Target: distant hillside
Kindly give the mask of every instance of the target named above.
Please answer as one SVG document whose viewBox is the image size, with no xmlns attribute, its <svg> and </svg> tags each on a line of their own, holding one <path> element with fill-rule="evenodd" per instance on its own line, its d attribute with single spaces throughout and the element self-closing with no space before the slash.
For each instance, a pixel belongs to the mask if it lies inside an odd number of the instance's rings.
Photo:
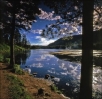
<svg viewBox="0 0 102 99">
<path fill-rule="evenodd" d="M 76 46 L 80 46 L 81 49 L 81 45 L 82 37 L 81 35 L 75 35 L 71 37 L 66 37 L 58 39 L 58 40 L 53 43 L 52 43 L 47 46 L 54 48 L 52 47 L 58 48 L 62 48 L 71 47 L 73 47 L 71 46 L 75 44 L 75 46 L 77 42 L 79 44 Z"/>
<path fill-rule="evenodd" d="M 55 42 L 48 45 L 49 48 L 64 48 L 62 49 L 68 48 L 77 49 L 81 49 L 82 45 L 82 35 L 75 35 L 71 37 L 67 37 L 61 38 L 56 41 Z M 102 49 L 102 29 L 98 31 L 94 31 L 94 33 L 93 31 L 94 35 L 93 39 L 94 49 Z"/>
</svg>

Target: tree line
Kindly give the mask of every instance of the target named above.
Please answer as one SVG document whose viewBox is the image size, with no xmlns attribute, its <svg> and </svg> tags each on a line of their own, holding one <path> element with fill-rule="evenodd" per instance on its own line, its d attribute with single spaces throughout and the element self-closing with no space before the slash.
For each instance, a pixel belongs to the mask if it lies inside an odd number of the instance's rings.
<svg viewBox="0 0 102 99">
<path fill-rule="evenodd" d="M 14 44 L 15 45 L 17 45 L 24 48 L 30 48 L 31 44 L 30 43 L 28 39 L 27 41 L 27 38 L 25 34 L 22 34 L 18 32 L 19 33 L 15 33 Z M 3 35 L 0 35 L 0 44 L 4 44 L 2 43 L 9 45 L 10 45 L 10 34 L 8 33 L 3 33 Z"/>
</svg>

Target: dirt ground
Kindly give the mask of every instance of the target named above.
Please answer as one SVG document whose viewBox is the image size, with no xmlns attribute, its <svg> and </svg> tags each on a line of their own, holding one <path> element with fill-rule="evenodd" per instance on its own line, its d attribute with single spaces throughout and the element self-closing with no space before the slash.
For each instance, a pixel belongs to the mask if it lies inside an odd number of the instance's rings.
<svg viewBox="0 0 102 99">
<path fill-rule="evenodd" d="M 35 78 L 31 76 L 27 73 L 24 75 L 16 75 L 17 77 L 24 82 L 24 86 L 27 92 L 31 94 L 34 98 L 35 99 L 68 99 L 70 98 L 66 98 L 62 96 L 63 95 L 56 93 L 58 92 L 51 91 L 50 86 L 49 88 L 50 82 L 48 82 L 43 79 Z M 6 75 L 10 74 L 15 75 L 15 74 L 12 73 L 8 67 L 8 64 L 2 63 L 0 63 L 0 99 L 11 99 L 9 94 L 9 90 L 8 87 L 10 86 L 10 82 L 6 79 Z M 38 91 L 38 89 L 41 89 L 39 88 L 43 88 L 45 93 L 47 93 L 47 95 L 45 96 L 41 95 L 37 95 Z"/>
</svg>

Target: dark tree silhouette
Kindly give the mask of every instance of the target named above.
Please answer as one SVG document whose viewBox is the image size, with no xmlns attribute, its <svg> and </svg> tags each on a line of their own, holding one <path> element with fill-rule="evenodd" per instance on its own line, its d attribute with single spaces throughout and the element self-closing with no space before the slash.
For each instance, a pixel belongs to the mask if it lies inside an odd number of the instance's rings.
<svg viewBox="0 0 102 99">
<path fill-rule="evenodd" d="M 93 15 L 94 1 L 83 0 L 83 24 L 82 28 L 83 27 L 82 42 L 82 63 L 81 72 L 81 76 L 80 91 L 80 99 L 92 99 L 92 83 L 93 79 L 92 81 L 93 75 L 92 77 L 93 71 Z"/>
<path fill-rule="evenodd" d="M 13 67 L 15 63 L 14 48 L 14 41 L 15 31 L 20 29 L 24 29 L 27 30 L 31 28 L 32 21 L 33 23 L 36 18 L 36 14 L 40 14 L 40 11 L 37 6 L 38 6 L 39 2 L 39 0 L 35 1 L 36 0 L 14 0 L 16 1 L 12 0 L 0 0 L 0 4 L 1 2 L 4 6 L 4 9 L 0 11 L 2 11 L 1 15 L 2 13 L 2 20 L 1 18 L 0 23 L 2 24 L 2 28 L 3 26 L 6 30 L 6 26 L 9 27 L 10 33 L 9 31 L 10 35 L 10 64 L 11 68 Z"/>
</svg>

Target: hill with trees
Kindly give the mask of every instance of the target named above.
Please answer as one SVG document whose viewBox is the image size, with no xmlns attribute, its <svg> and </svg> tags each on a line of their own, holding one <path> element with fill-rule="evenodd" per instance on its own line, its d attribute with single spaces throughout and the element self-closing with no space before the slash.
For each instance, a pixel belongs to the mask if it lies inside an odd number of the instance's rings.
<svg viewBox="0 0 102 99">
<path fill-rule="evenodd" d="M 65 37 L 59 39 L 53 43 L 49 44 L 48 47 L 51 48 L 59 48 L 57 49 L 61 48 L 63 49 L 67 48 L 71 49 L 69 48 L 76 49 L 81 49 L 82 47 L 82 35 L 75 35 L 71 36 Z M 94 31 L 93 34 L 94 35 L 93 38 L 93 46 L 94 48 L 92 49 L 102 49 L 102 29 L 98 31 Z"/>
</svg>

